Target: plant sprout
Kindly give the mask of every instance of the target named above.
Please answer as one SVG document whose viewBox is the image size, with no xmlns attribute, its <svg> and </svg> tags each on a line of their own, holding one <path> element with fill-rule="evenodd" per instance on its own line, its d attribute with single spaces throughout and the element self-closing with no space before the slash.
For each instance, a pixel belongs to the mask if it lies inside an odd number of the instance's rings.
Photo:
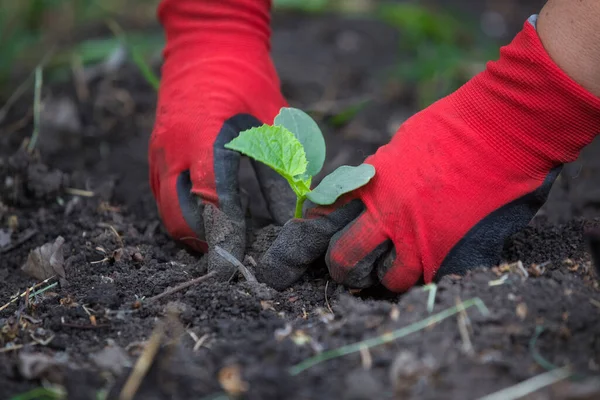
<svg viewBox="0 0 600 400">
<path fill-rule="evenodd" d="M 297 197 L 295 212 L 295 218 L 302 218 L 303 204 L 307 198 L 317 205 L 331 205 L 342 195 L 352 191 L 368 183 L 375 174 L 375 168 L 371 165 L 365 163 L 355 167 L 349 166 L 342 166 L 323 178 L 319 185 L 311 190 L 312 178 L 321 171 L 325 160 L 326 146 L 322 133 L 316 123 L 309 115 L 298 109 L 285 107 L 281 109 L 272 126 L 266 124 L 243 131 L 234 139 L 225 145 L 225 148 L 237 151 L 272 168 L 287 181 Z"/>
</svg>

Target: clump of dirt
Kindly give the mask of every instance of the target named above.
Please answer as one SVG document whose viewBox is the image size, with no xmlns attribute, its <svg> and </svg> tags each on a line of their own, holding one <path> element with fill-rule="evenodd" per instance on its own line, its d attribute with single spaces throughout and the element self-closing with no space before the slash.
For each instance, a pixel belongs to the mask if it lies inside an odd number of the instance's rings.
<svg viewBox="0 0 600 400">
<path fill-rule="evenodd" d="M 600 294 L 584 238 L 585 232 L 599 228 L 600 221 L 589 214 L 600 199 L 590 192 L 582 204 L 572 197 L 588 185 L 597 185 L 600 166 L 585 161 L 577 179 L 565 174 L 557 183 L 552 198 L 533 224 L 506 242 L 503 265 L 441 279 L 429 310 L 429 292 L 418 286 L 402 296 L 383 293 L 377 288 L 354 293 L 330 280 L 325 264 L 319 262 L 289 289 L 278 291 L 259 283 L 247 282 L 238 274 L 225 283 L 209 279 L 187 285 L 210 272 L 208 258 L 191 252 L 171 240 L 162 228 L 147 182 L 146 151 L 155 94 L 130 68 L 90 85 L 91 98 L 78 108 L 83 133 L 46 134 L 35 156 L 18 149 L 31 126 L 15 131 L 12 123 L 26 115 L 28 104 L 17 104 L 0 130 L 0 396 L 7 399 L 49 383 L 63 387 L 70 399 L 117 398 L 132 375 L 137 360 L 156 343 L 161 344 L 137 390 L 136 399 L 234 398 L 253 399 L 441 399 L 475 399 L 513 385 L 554 368 L 572 367 L 577 379 L 567 379 L 537 393 L 544 399 L 599 398 L 600 392 L 594 380 L 600 372 Z M 339 41 L 326 39 L 349 30 L 347 22 L 327 17 L 310 24 L 288 24 L 276 27 L 275 59 L 288 60 L 281 77 L 289 98 L 300 106 L 309 105 L 335 72 L 334 48 Z M 338 164 L 358 163 L 390 137 L 381 126 L 391 108 L 409 114 L 403 94 L 374 105 L 347 127 L 335 128 L 324 124 L 331 155 L 325 173 Z M 379 42 L 381 27 L 366 21 L 354 34 L 363 39 L 338 84 L 359 96 L 376 80 L 366 72 L 372 57 L 360 57 L 360 53 L 394 54 L 396 43 Z M 21 270 L 31 251 L 61 236 L 65 283 L 52 279 L 40 285 Z M 277 234 L 280 227 L 249 219 L 244 265 L 251 271 Z M 290 41 L 281 39 L 292 32 L 298 37 L 326 38 L 302 57 L 286 54 Z M 107 98 L 132 99 L 119 113 L 90 113 L 98 103 L 105 104 Z M 313 365 L 302 363 L 339 348 L 345 351 Z M 52 90 L 70 99 L 77 99 L 73 85 Z M 343 347 L 376 337 L 382 343 L 376 346 Z M 585 156 L 595 160 L 598 149 L 591 147 Z M 321 61 L 328 67 L 322 70 L 314 66 Z M 302 40 L 290 52 L 303 48 Z"/>
<path fill-rule="evenodd" d="M 44 293 L 20 300 L 1 311 L 0 383 L 8 396 L 36 387 L 41 378 L 64 387 L 72 398 L 90 398 L 105 390 L 115 399 L 131 375 L 132 369 L 158 323 L 167 322 L 173 335 L 163 337 L 162 346 L 138 391 L 137 398 L 174 399 L 205 396 L 238 390 L 244 399 L 272 399 L 339 398 L 350 399 L 393 398 L 476 398 L 543 372 L 549 366 L 571 366 L 582 376 L 595 376 L 600 362 L 598 306 L 598 287 L 585 249 L 584 232 L 599 227 L 599 220 L 576 220 L 561 226 L 543 224 L 524 230 L 508 242 L 503 257 L 512 263 L 491 269 L 474 271 L 465 277 L 443 277 L 437 288 L 433 310 L 427 310 L 428 294 L 419 287 L 391 300 L 353 293 L 329 280 L 324 268 L 311 271 L 290 289 L 279 292 L 259 283 L 246 282 L 239 277 L 227 283 L 208 280 L 155 300 L 151 298 L 207 273 L 206 260 L 175 245 L 156 225 L 156 214 L 152 220 L 140 220 L 125 209 L 109 206 L 97 198 L 81 198 L 75 207 L 77 218 L 65 217 L 65 204 L 36 202 L 35 192 L 22 191 L 22 200 L 9 207 L 9 213 L 17 217 L 22 228 L 35 227 L 37 234 L 19 246 L 3 254 L 3 282 L 0 295 L 5 300 L 35 282 L 18 270 L 31 249 L 59 235 L 65 237 L 64 264 L 68 285 L 56 285 Z M 392 334 L 454 307 L 452 316 L 379 346 L 360 349 L 300 371 L 294 368 L 310 357 L 360 341 Z M 275 238 L 280 228 L 270 225 L 250 233 L 245 265 L 251 267 Z M 547 392 L 552 393 L 581 383 L 567 381 Z M 471 305 L 464 312 L 457 312 L 459 304 Z M 36 204 L 35 213 L 24 204 Z M 30 363 L 35 361 L 36 368 L 32 374 Z M 486 306 L 479 310 L 473 304 Z"/>
</svg>

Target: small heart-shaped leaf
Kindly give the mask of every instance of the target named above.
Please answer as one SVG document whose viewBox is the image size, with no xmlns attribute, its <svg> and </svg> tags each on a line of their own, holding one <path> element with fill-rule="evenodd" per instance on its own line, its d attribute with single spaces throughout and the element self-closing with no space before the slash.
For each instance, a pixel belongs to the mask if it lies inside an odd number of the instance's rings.
<svg viewBox="0 0 600 400">
<path fill-rule="evenodd" d="M 289 130 L 281 126 L 275 126 L 263 125 L 243 131 L 238 136 L 224 146 L 225 148 L 237 151 L 267 165 L 272 168 L 285 178 L 289 182 L 301 181 L 298 177 L 304 175 L 306 171 L 307 165 L 306 155 L 301 143 Z"/>
<path fill-rule="evenodd" d="M 341 166 L 324 178 L 317 187 L 307 194 L 307 198 L 316 204 L 323 205 L 328 205 L 332 204 L 342 195 L 352 191 L 368 183 L 375 174 L 375 168 L 369 164 L 362 164 L 356 167 L 348 166 Z"/>
<path fill-rule="evenodd" d="M 310 177 L 314 176 L 320 172 L 324 163 L 326 152 L 326 147 L 323 135 L 316 122 L 307 114 L 299 109 L 284 107 L 274 119 L 274 125 L 283 127 L 293 133 L 303 146 L 308 164 L 306 170 L 306 175 Z"/>
</svg>

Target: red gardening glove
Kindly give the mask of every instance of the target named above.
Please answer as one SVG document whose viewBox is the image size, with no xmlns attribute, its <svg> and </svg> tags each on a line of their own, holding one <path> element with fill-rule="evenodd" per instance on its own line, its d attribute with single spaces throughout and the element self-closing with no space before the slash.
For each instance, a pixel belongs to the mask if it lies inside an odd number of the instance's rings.
<svg viewBox="0 0 600 400">
<path fill-rule="evenodd" d="M 167 230 L 173 237 L 200 251 L 205 252 L 218 245 L 239 259 L 243 258 L 245 245 L 245 220 L 238 185 L 239 154 L 223 147 L 243 130 L 271 122 L 286 103 L 280 92 L 279 81 L 270 57 L 270 0 L 163 0 L 158 11 L 159 18 L 165 29 L 167 42 L 154 130 L 150 141 L 149 156 L 151 187 Z M 257 166 L 257 175 L 274 219 L 282 223 L 289 218 L 293 205 L 281 205 L 281 192 L 287 192 L 287 184 L 266 167 Z M 231 276 L 233 265 L 209 250 L 209 267 L 216 268 L 225 280 Z"/>
<path fill-rule="evenodd" d="M 392 291 L 401 292 L 420 282 L 429 283 L 437 276 L 450 273 L 462 273 L 472 267 L 493 265 L 498 262 L 505 239 L 527 225 L 545 201 L 552 184 L 564 163 L 575 160 L 583 147 L 590 143 L 600 129 L 600 100 L 578 85 L 553 63 L 545 51 L 537 35 L 532 18 L 511 44 L 502 49 L 500 61 L 489 63 L 487 69 L 456 92 L 417 114 L 402 125 L 393 139 L 365 161 L 376 167 L 376 175 L 370 183 L 329 207 L 318 207 L 308 213 L 309 219 L 288 221 L 274 243 L 260 261 L 257 278 L 280 290 L 294 281 L 319 257 L 324 255 L 332 278 L 353 287 L 365 287 L 379 282 Z"/>
</svg>

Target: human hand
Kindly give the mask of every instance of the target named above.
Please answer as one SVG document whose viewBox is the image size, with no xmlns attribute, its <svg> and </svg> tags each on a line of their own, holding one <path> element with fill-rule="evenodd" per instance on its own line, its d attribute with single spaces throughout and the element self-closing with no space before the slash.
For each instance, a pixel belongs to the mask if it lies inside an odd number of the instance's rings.
<svg viewBox="0 0 600 400">
<path fill-rule="evenodd" d="M 279 81 L 269 54 L 269 2 L 252 0 L 220 1 L 166 0 L 161 3 L 159 16 L 165 28 L 167 39 L 155 125 L 150 142 L 149 157 L 151 186 L 164 224 L 170 235 L 198 251 L 209 253 L 209 267 L 216 269 L 221 279 L 231 278 L 234 267 L 212 251 L 217 244 L 238 259 L 243 259 L 245 244 L 245 211 L 241 205 L 238 177 L 240 154 L 223 146 L 245 129 L 271 122 L 286 103 L 280 92 Z M 293 194 L 286 196 L 288 184 L 266 166 L 254 164 L 260 186 L 274 220 L 282 224 L 290 218 L 294 202 Z"/>
<path fill-rule="evenodd" d="M 437 276 L 452 273 L 462 273 L 473 267 L 495 265 L 499 260 L 505 239 L 527 225 L 545 201 L 551 187 L 563 164 L 575 160 L 580 150 L 592 140 L 600 129 L 600 100 L 568 77 L 547 55 L 532 24 L 528 22 L 513 42 L 502 50 L 500 59 L 456 92 L 417 114 L 402 125 L 393 140 L 364 161 L 375 166 L 376 174 L 369 184 L 344 197 L 332 206 L 314 208 L 307 213 L 307 218 L 290 220 L 259 262 L 256 278 L 278 289 L 283 289 L 299 278 L 313 262 L 324 255 L 332 279 L 352 287 L 363 288 L 380 282 L 391 291 L 403 292 L 419 282 L 430 283 Z"/>
</svg>

